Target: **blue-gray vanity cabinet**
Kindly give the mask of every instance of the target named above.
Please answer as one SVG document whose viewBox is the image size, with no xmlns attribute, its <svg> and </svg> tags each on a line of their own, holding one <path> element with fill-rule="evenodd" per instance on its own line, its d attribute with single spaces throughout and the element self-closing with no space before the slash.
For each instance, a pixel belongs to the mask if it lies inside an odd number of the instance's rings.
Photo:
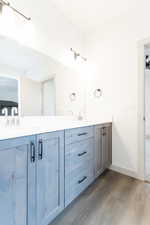
<svg viewBox="0 0 150 225">
<path fill-rule="evenodd" d="M 95 145 L 94 150 L 94 170 L 95 178 L 96 178 L 106 169 L 111 165 L 112 161 L 112 125 L 110 124 L 105 124 L 101 125 L 96 125 L 94 131 L 94 141 Z"/>
<path fill-rule="evenodd" d="M 98 126 L 95 126 L 94 133 L 95 131 L 94 140 L 94 170 L 95 178 L 96 178 L 103 172 L 103 168 L 102 153 L 102 128 L 104 128 L 100 125 L 96 125 Z"/>
<path fill-rule="evenodd" d="M 25 137 L 0 141 L 0 224 L 5 225 L 36 225 L 35 220 L 35 139 L 34 135 L 29 137 Z"/>
<path fill-rule="evenodd" d="M 60 131 L 19 138 L 5 140 L 0 142 L 0 224 L 5 225 L 47 225 L 68 205 L 77 197 L 107 168 L 112 164 L 112 128 L 111 124 L 103 124 L 100 125 L 70 129 L 64 131 Z"/>
<path fill-rule="evenodd" d="M 59 131 L 57 132 L 48 133 L 42 134 L 37 136 L 37 149 L 38 153 L 37 160 L 37 191 L 36 189 L 37 195 L 37 225 L 48 225 L 64 208 L 64 131 Z"/>
</svg>

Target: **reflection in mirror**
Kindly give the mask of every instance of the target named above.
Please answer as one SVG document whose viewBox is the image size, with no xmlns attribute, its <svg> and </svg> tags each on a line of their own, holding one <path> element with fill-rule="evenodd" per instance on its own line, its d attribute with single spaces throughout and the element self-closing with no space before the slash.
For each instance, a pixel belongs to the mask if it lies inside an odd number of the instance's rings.
<svg viewBox="0 0 150 225">
<path fill-rule="evenodd" d="M 43 115 L 48 116 L 52 116 L 56 115 L 56 102 L 55 97 L 56 99 L 55 92 L 55 82 L 54 78 L 47 80 L 43 82 L 42 83 L 42 103 L 43 103 L 42 107 Z"/>
<path fill-rule="evenodd" d="M 4 77 L 0 76 L 0 116 L 9 116 L 13 114 L 14 115 L 18 115 L 18 80 L 6 77 Z"/>
<path fill-rule="evenodd" d="M 85 114 L 84 105 L 85 105 L 84 88 L 79 84 L 83 83 L 82 78 L 79 74 L 68 67 L 65 66 L 55 59 L 42 53 L 25 46 L 24 46 L 17 42 L 8 38 L 0 36 L 0 74 L 1 78 L 0 83 L 0 94 L 1 106 L 0 116 L 7 115 L 11 115 L 11 110 L 16 116 L 17 112 L 14 108 L 15 106 L 17 109 L 19 104 L 19 116 L 76 116 L 80 113 Z M 70 93 L 77 93 L 78 98 L 76 98 L 76 101 L 70 101 L 69 97 Z M 8 112 L 4 108 L 8 108 Z M 18 89 L 18 82 L 19 84 L 19 92 Z M 8 75 L 9 77 L 4 76 Z M 13 111 L 10 109 L 13 108 Z"/>
</svg>

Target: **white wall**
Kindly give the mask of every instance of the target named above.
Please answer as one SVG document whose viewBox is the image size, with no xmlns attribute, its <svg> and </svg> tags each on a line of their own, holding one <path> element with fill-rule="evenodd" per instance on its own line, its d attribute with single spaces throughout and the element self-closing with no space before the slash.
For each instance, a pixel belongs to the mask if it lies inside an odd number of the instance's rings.
<svg viewBox="0 0 150 225">
<path fill-rule="evenodd" d="M 76 71 L 70 69 L 65 67 L 60 67 L 55 76 L 55 80 L 56 98 L 56 114 L 59 115 L 63 115 L 70 116 L 72 115 L 76 117 L 79 115 L 79 112 L 83 112 L 81 113 L 85 114 L 85 91 L 83 79 L 83 76 Z M 71 93 L 75 92 L 76 94 L 76 100 L 71 102 L 69 97 Z"/>
<path fill-rule="evenodd" d="M 90 88 L 99 86 L 103 91 L 103 101 L 98 103 L 88 100 L 88 113 L 93 115 L 96 110 L 100 115 L 109 111 L 109 112 L 113 114 L 114 123 L 113 128 L 113 164 L 114 166 L 129 170 L 134 173 L 138 173 L 138 162 L 139 158 L 138 149 L 138 126 L 138 75 L 138 41 L 150 37 L 150 28 L 149 24 L 150 18 L 149 9 L 145 9 L 142 15 L 142 11 L 125 17 L 119 18 L 114 21 L 112 21 L 99 29 L 94 33 L 88 36 L 86 51 L 88 55 L 88 60 L 89 64 L 94 65 L 97 71 L 94 76 Z"/>
<path fill-rule="evenodd" d="M 17 40 L 22 44 L 26 45 L 35 49 L 51 56 L 67 64 L 67 58 L 69 54 L 69 50 L 71 47 L 77 49 L 80 53 L 82 50 L 83 37 L 76 27 L 75 27 L 66 19 L 64 15 L 59 12 L 52 3 L 51 1 L 46 1 L 26 0 L 12 0 L 11 3 L 13 6 L 20 10 L 26 15 L 31 17 L 33 19 L 30 21 L 26 21 L 21 17 L 16 14 L 14 14 L 12 10 L 5 9 L 3 12 L 3 16 L 0 20 L 0 28 L 1 26 L 0 34 L 7 35 L 5 36 L 11 37 Z"/>
<path fill-rule="evenodd" d="M 20 80 L 20 104 L 21 116 L 41 116 L 42 114 L 42 85 L 40 82 L 34 81 L 25 77 L 21 77 Z"/>
</svg>

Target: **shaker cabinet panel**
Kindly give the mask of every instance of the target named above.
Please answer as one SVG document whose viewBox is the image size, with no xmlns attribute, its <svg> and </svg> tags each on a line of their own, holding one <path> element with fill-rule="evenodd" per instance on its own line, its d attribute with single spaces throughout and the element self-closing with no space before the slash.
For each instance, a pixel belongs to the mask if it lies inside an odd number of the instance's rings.
<svg viewBox="0 0 150 225">
<path fill-rule="evenodd" d="M 66 174 L 71 172 L 75 169 L 81 165 L 82 165 L 90 159 L 91 159 L 91 163 L 93 160 L 93 138 L 90 138 L 83 141 L 75 143 L 68 145 L 65 146 L 65 172 Z"/>
<path fill-rule="evenodd" d="M 86 139 L 93 137 L 94 133 L 93 135 L 93 126 L 89 126 L 87 127 L 82 127 L 71 129 L 69 129 L 65 130 L 65 144 L 70 144 L 85 140 Z"/>
<path fill-rule="evenodd" d="M 102 133 L 102 156 L 103 168 L 105 169 L 109 167 L 111 165 L 112 161 L 112 147 L 111 140 L 112 140 L 111 138 L 112 134 L 111 130 L 111 126 L 107 126 L 109 127 L 104 127 Z"/>
<path fill-rule="evenodd" d="M 108 134 L 109 132 L 109 136 L 108 139 L 109 143 L 108 150 L 109 148 L 108 152 L 109 150 L 108 157 L 108 166 L 111 166 L 112 162 L 112 125 L 110 126 L 109 126 L 108 130 L 109 128 Z"/>
<path fill-rule="evenodd" d="M 38 135 L 37 140 L 38 151 L 37 174 L 37 221 L 38 225 L 46 225 L 48 224 L 63 210 L 64 206 L 64 133 L 62 132 L 54 132 L 52 133 L 48 133 L 40 135 Z"/>
<path fill-rule="evenodd" d="M 95 178 L 99 176 L 103 171 L 103 167 L 102 154 L 102 130 L 101 126 L 95 126 L 95 140 L 94 147 L 95 145 L 94 158 L 94 168 Z"/>
<path fill-rule="evenodd" d="M 99 176 L 102 172 L 110 166 L 112 162 L 112 126 L 108 124 L 104 125 L 99 125 L 95 126 L 95 144 L 94 159 L 95 157 L 94 164 L 95 178 Z"/>
<path fill-rule="evenodd" d="M 35 139 L 31 137 L 29 138 L 22 138 L 12 139 L 4 141 L 0 141 L 0 218 L 1 224 L 6 225 L 35 225 L 35 221 L 33 217 L 29 217 L 31 212 L 34 216 L 35 208 L 34 199 L 31 199 L 32 205 L 30 204 L 29 195 L 33 192 L 32 188 L 34 188 L 34 183 L 31 184 L 28 174 L 31 172 L 29 171 L 31 167 L 27 165 L 31 164 L 30 158 L 31 142 Z M 30 186 L 27 185 L 30 183 Z M 34 182 L 34 180 L 31 181 Z"/>
<path fill-rule="evenodd" d="M 104 171 L 108 166 L 109 162 L 109 128 L 107 127 L 103 127 L 101 131 L 102 139 L 102 167 Z"/>
</svg>

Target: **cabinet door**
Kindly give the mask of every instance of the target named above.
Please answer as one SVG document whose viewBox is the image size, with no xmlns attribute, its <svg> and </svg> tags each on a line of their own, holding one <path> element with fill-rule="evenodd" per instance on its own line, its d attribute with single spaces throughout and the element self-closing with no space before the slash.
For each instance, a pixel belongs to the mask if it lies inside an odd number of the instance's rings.
<svg viewBox="0 0 150 225">
<path fill-rule="evenodd" d="M 104 171 L 107 167 L 109 156 L 109 141 L 108 136 L 109 138 L 108 131 L 108 127 L 103 127 L 101 131 L 102 133 L 101 132 L 102 138 L 102 165 Z"/>
<path fill-rule="evenodd" d="M 111 129 L 112 131 L 111 125 L 105 125 L 107 126 L 99 125 L 97 126 L 95 126 L 95 148 L 94 155 L 95 167 L 95 177 L 97 177 L 107 168 L 111 165 L 112 161 L 112 138 L 112 134 Z"/>
<path fill-rule="evenodd" d="M 103 127 L 101 131 L 102 139 L 102 166 L 104 170 L 110 166 L 112 162 L 112 152 L 111 137 L 112 133 L 111 135 L 111 126 L 105 126 L 107 127 Z"/>
<path fill-rule="evenodd" d="M 46 225 L 48 224 L 63 210 L 64 206 L 64 132 L 52 132 L 54 133 L 49 133 L 38 135 L 37 141 L 38 147 L 38 152 L 37 173 L 37 224 L 40 225 Z"/>
<path fill-rule="evenodd" d="M 33 156 L 34 152 L 33 146 L 31 146 L 31 143 L 34 143 L 34 137 L 25 137 L 21 138 L 13 139 L 0 141 L 0 224 L 5 225 L 35 225 L 35 211 L 34 190 L 34 173 L 35 165 Z M 33 199 L 29 199 L 29 195 L 31 198 Z M 30 161 L 32 158 L 32 162 Z"/>
<path fill-rule="evenodd" d="M 94 159 L 94 164 L 95 178 L 99 176 L 103 171 L 102 153 L 102 132 L 103 130 L 101 126 L 95 126 L 95 144 Z"/>
<path fill-rule="evenodd" d="M 109 143 L 108 148 L 108 168 L 112 163 L 112 128 L 111 124 L 108 128 L 108 139 Z"/>
</svg>

